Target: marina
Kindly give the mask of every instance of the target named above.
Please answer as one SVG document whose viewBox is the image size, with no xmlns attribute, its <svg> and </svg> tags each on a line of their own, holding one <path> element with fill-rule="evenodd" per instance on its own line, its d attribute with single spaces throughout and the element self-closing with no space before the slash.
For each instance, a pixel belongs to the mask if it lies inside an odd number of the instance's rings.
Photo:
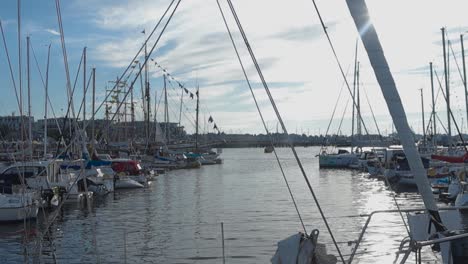
<svg viewBox="0 0 468 264">
<path fill-rule="evenodd" d="M 463 34 L 468 33 L 464 15 L 455 10 L 459 3 L 443 7 L 455 16 L 433 16 L 442 7 L 432 3 L 418 25 L 410 14 L 422 5 L 378 3 L 370 0 L 310 1 L 306 9 L 276 1 L 260 17 L 257 12 L 267 3 L 223 0 L 184 3 L 180 0 L 100 2 L 54 0 L 42 5 L 30 0 L 10 0 L 0 10 L 0 73 L 0 86 L 8 88 L 0 99 L 0 263 L 262 263 L 283 264 L 420 263 L 468 264 L 468 133 L 468 91 Z M 403 18 L 390 24 L 387 9 Z M 276 19 L 295 9 L 295 15 L 282 20 Z M 397 27 L 405 34 L 389 37 Z M 311 13 L 315 23 L 309 25 Z M 409 54 L 396 52 L 404 48 Z M 404 38 L 409 48 L 401 45 Z M 217 14 L 216 24 L 211 11 Z"/>
<path fill-rule="evenodd" d="M 225 149 L 223 153 L 224 164 L 193 170 L 177 170 L 159 176 L 145 189 L 118 191 L 94 202 L 91 212 L 78 204 L 67 204 L 58 220 L 53 225 L 52 238 L 43 241 L 43 258 L 46 263 L 53 262 L 50 242 L 54 246 L 57 263 L 123 263 L 126 248 L 127 263 L 138 262 L 165 263 L 222 263 L 221 223 L 224 223 L 226 263 L 268 263 L 275 251 L 275 242 L 300 229 L 300 223 L 291 204 L 272 155 L 266 155 L 261 148 L 246 149 Z M 322 187 L 316 190 L 320 200 L 324 201 L 325 212 L 336 232 L 343 249 L 349 254 L 351 248 L 346 242 L 356 240 L 367 217 L 361 216 L 373 211 L 397 209 L 393 200 L 393 194 L 385 185 L 384 181 L 369 178 L 366 174 L 348 170 L 318 170 L 318 159 L 313 155 L 319 151 L 318 147 L 297 149 L 307 171 L 315 172 L 309 176 L 313 184 Z M 400 242 L 407 234 L 398 213 L 375 215 L 356 257 L 357 263 L 389 263 L 393 261 Z M 290 183 L 293 189 L 297 191 L 297 201 L 309 223 L 307 227 L 323 227 L 311 200 L 302 183 L 300 173 L 296 167 L 291 152 L 281 147 L 278 151 L 285 163 L 285 171 L 291 176 Z M 16 232 L 24 228 L 20 224 L 3 226 L 1 243 L 3 263 L 23 261 L 23 236 Z M 417 208 L 422 206 L 419 195 L 413 192 L 396 193 L 396 199 L 402 208 Z M 437 256 L 428 249 L 423 255 L 424 263 L 437 263 Z M 332 244 L 327 234 L 323 231 L 319 238 L 333 251 Z M 44 221 L 40 218 L 37 223 L 32 223 L 31 230 L 40 229 Z M 28 245 L 28 249 L 34 249 L 34 239 Z M 73 246 L 77 244 L 86 245 L 81 247 Z"/>
</svg>

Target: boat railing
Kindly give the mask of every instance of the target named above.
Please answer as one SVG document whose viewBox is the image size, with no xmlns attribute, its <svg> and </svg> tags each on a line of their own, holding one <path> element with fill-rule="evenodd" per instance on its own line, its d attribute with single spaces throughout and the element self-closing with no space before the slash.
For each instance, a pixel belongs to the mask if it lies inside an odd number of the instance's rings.
<svg viewBox="0 0 468 264">
<path fill-rule="evenodd" d="M 360 217 L 368 217 L 361 231 L 357 240 L 349 242 L 351 243 L 355 243 L 347 263 L 352 263 L 360 244 L 362 241 L 373 216 L 377 214 L 396 213 L 403 213 L 422 212 L 427 210 L 424 208 L 411 208 L 407 209 L 400 209 L 380 210 L 374 211 L 368 214 L 361 214 Z M 411 240 L 411 245 L 409 249 L 405 251 L 405 255 L 414 251 L 420 250 L 423 247 L 439 243 L 446 242 L 468 237 L 468 233 L 463 233 L 465 234 L 456 235 L 448 237 L 428 240 L 422 241 L 415 241 Z M 468 210 L 468 206 L 463 206 L 459 207 L 455 206 L 448 207 L 440 207 L 439 210 L 443 211 L 464 210 Z M 404 260 L 400 263 L 404 263 L 405 258 Z"/>
</svg>

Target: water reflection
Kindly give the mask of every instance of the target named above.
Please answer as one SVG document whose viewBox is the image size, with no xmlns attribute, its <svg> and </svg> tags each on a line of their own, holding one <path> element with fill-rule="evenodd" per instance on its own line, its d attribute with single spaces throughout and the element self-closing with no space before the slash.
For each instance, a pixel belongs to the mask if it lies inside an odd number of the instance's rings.
<svg viewBox="0 0 468 264">
<path fill-rule="evenodd" d="M 53 251 L 57 257 L 57 262 L 74 263 L 142 263 L 220 263 L 222 254 L 220 222 L 224 222 L 227 263 L 268 263 L 276 248 L 275 244 L 282 239 L 302 229 L 300 223 L 273 155 L 265 153 L 260 149 L 226 149 L 223 154 L 224 164 L 204 167 L 197 170 L 185 170 L 173 171 L 157 177 L 150 187 L 143 190 L 120 191 L 95 202 L 91 211 L 74 204 L 67 205 L 50 229 L 51 233 L 43 242 L 43 261 L 53 263 Z M 382 181 L 368 178 L 365 174 L 346 170 L 318 170 L 317 148 L 297 148 L 298 152 L 314 189 L 342 250 L 347 255 L 352 249 L 346 243 L 356 239 L 367 218 L 357 216 L 376 210 L 396 208 L 392 194 Z M 355 259 L 355 263 L 387 263 L 392 262 L 400 242 L 407 234 L 398 214 L 377 215 L 372 222 Z M 319 241 L 327 243 L 329 252 L 335 251 L 309 191 L 290 151 L 279 148 L 278 152 L 308 231 L 317 228 L 321 230 Z M 21 229 L 21 225 L 0 226 L 0 263 L 19 262 L 23 260 L 23 237 L 21 233 L 8 236 L 2 234 Z M 402 207 L 418 207 L 422 205 L 419 194 L 401 192 L 394 197 Z M 423 259 L 427 262 L 435 260 L 433 253 L 425 251 Z M 44 228 L 42 216 L 35 224 L 40 231 Z"/>
</svg>

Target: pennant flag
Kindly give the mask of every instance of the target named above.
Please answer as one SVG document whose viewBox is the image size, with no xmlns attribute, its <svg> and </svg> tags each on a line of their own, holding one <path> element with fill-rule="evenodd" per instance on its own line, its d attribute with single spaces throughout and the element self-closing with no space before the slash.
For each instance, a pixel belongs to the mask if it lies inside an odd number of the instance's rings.
<svg viewBox="0 0 468 264">
<path fill-rule="evenodd" d="M 208 122 L 212 123 L 214 121 L 211 115 L 208 120 Z"/>
<path fill-rule="evenodd" d="M 151 57 L 151 61 L 154 61 L 153 57 L 152 59 Z"/>
<path fill-rule="evenodd" d="M 193 93 L 190 93 L 190 94 L 191 99 L 195 98 L 194 97 Z"/>
<path fill-rule="evenodd" d="M 140 32 L 143 34 L 145 34 L 145 29 L 144 29 Z"/>
<path fill-rule="evenodd" d="M 218 128 L 215 122 L 213 129 L 219 130 L 218 129 Z"/>
<path fill-rule="evenodd" d="M 188 95 L 189 91 L 185 88 L 184 89 L 185 93 L 187 93 Z"/>
<path fill-rule="evenodd" d="M 181 84 L 179 82 L 178 84 L 180 88 L 183 88 Z"/>
</svg>

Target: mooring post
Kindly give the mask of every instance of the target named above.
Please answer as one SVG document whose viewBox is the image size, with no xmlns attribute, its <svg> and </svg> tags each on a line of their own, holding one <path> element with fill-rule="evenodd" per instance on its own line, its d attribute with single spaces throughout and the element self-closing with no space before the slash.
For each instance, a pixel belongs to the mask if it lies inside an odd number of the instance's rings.
<svg viewBox="0 0 468 264">
<path fill-rule="evenodd" d="M 124 262 L 125 264 L 127 263 L 127 259 L 126 244 L 126 230 L 124 230 L 124 239 L 123 237 L 124 245 Z"/>
<path fill-rule="evenodd" d="M 221 223 L 221 227 L 222 243 L 222 252 L 223 264 L 225 264 L 225 252 L 224 237 L 224 225 L 222 221 Z"/>
</svg>

